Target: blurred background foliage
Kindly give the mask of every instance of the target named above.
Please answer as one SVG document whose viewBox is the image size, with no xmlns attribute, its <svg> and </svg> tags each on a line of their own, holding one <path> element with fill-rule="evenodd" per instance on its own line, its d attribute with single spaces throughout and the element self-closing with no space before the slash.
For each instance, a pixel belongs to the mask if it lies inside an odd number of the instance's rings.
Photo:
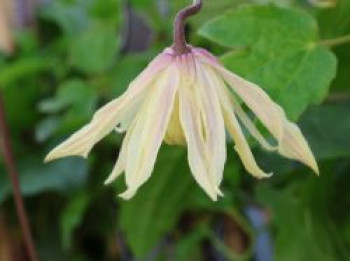
<svg viewBox="0 0 350 261">
<path fill-rule="evenodd" d="M 297 121 L 310 143 L 320 165 L 321 175 L 317 178 L 305 167 L 254 147 L 259 163 L 267 170 L 276 174 L 268 180 L 258 181 L 246 174 L 229 141 L 223 188 L 225 195 L 219 202 L 211 202 L 195 183 L 188 168 L 185 148 L 164 146 L 159 154 L 154 174 L 131 201 L 123 201 L 116 196 L 126 185 L 121 177 L 112 188 L 103 186 L 103 181 L 110 172 L 117 157 L 123 136 L 113 133 L 93 150 L 88 160 L 74 158 L 64 159 L 45 165 L 41 162 L 48 151 L 91 118 L 97 108 L 124 92 L 130 82 L 147 64 L 158 53 L 172 43 L 172 21 L 177 11 L 188 4 L 189 0 L 41 0 L 0 0 L 0 88 L 5 101 L 6 113 L 20 175 L 21 189 L 25 199 L 31 226 L 41 260 L 57 261 L 68 260 L 165 260 L 310 261 L 350 261 L 350 190 L 346 188 L 350 181 L 350 43 L 345 41 L 332 41 L 350 34 L 350 0 L 204 0 L 204 10 L 188 22 L 187 33 L 191 44 L 204 47 L 221 57 L 224 64 L 230 69 L 262 86 L 284 108 L 291 119 Z M 26 260 L 11 193 L 11 186 L 1 157 L 0 160 L 0 261 Z"/>
</svg>

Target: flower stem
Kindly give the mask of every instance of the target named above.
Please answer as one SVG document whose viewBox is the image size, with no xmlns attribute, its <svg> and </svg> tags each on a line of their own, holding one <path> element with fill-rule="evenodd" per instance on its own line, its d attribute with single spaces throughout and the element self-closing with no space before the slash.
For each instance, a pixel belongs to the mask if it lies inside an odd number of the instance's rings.
<svg viewBox="0 0 350 261">
<path fill-rule="evenodd" d="M 23 234 L 25 246 L 26 246 L 29 258 L 30 261 L 39 261 L 37 254 L 35 250 L 33 241 L 24 204 L 20 189 L 18 175 L 13 155 L 12 148 L 9 131 L 6 120 L 5 115 L 5 108 L 2 96 L 0 92 L 0 143 L 1 149 L 3 153 L 5 165 L 10 178 L 12 183 L 13 190 L 16 209 L 20 224 Z"/>
<path fill-rule="evenodd" d="M 350 42 L 350 34 L 348 35 L 347 35 L 332 39 L 328 39 L 321 41 L 321 43 L 319 44 L 329 47 L 334 47 L 340 45 L 345 44 Z"/>
<path fill-rule="evenodd" d="M 172 47 L 175 52 L 175 54 L 179 55 L 190 52 L 190 50 L 188 46 L 187 46 L 185 33 L 184 28 L 186 19 L 191 16 L 196 14 L 201 10 L 202 6 L 202 0 L 194 0 L 193 4 L 179 11 L 175 18 L 174 27 L 174 42 L 173 47 Z"/>
</svg>

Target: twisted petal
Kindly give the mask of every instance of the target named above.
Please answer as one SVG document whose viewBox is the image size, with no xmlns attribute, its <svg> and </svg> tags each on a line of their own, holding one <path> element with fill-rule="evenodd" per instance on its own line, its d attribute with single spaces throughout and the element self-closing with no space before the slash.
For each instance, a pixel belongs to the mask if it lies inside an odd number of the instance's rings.
<svg viewBox="0 0 350 261">
<path fill-rule="evenodd" d="M 259 119 L 276 139 L 278 142 L 278 150 L 280 154 L 288 158 L 298 160 L 309 166 L 315 173 L 319 173 L 317 164 L 311 151 L 304 137 L 296 124 L 293 123 L 288 120 L 283 110 L 279 105 L 272 101 L 268 95 L 258 86 L 243 79 L 227 70 L 220 65 L 215 65 L 215 67 L 220 73 L 233 90 L 255 114 Z"/>
<path fill-rule="evenodd" d="M 130 131 L 126 133 L 126 134 L 123 141 L 122 146 L 119 153 L 118 159 L 111 173 L 107 179 L 105 180 L 104 184 L 107 185 L 111 183 L 121 175 L 125 169 L 125 165 L 127 152 L 127 147 L 130 140 L 130 137 L 131 131 Z M 131 130 L 133 127 L 134 126 L 130 126 Z"/>
<path fill-rule="evenodd" d="M 157 154 L 163 140 L 172 110 L 179 81 L 179 76 L 178 71 L 172 65 L 154 84 L 152 91 L 149 93 L 147 98 L 136 118 L 135 126 L 131 130 L 130 139 L 127 144 L 125 173 L 126 177 L 127 191 L 120 195 L 122 198 L 128 199 L 132 197 L 140 186 L 149 178 L 153 170 Z"/>
<path fill-rule="evenodd" d="M 198 94 L 198 101 L 200 102 L 202 111 L 203 125 L 206 149 L 208 153 L 208 161 L 216 178 L 216 184 L 219 186 L 222 180 L 226 158 L 226 151 L 225 126 L 219 99 L 218 95 L 216 91 L 217 86 L 216 86 L 213 78 L 209 76 L 210 72 L 201 63 L 197 63 L 196 69 L 197 67 L 198 83 L 195 87 Z"/>
<path fill-rule="evenodd" d="M 127 91 L 120 97 L 112 101 L 96 112 L 91 122 L 87 125 L 75 133 L 63 143 L 58 146 L 47 155 L 45 161 L 50 161 L 62 157 L 76 155 L 86 157 L 90 151 L 92 147 L 115 128 L 119 125 L 128 125 L 134 117 L 137 110 L 143 102 L 146 93 L 148 89 L 148 85 L 152 82 L 160 71 L 169 65 L 171 58 L 165 54 L 161 54 L 131 83 Z M 119 129 L 127 129 L 128 126 L 120 126 Z"/>
<path fill-rule="evenodd" d="M 235 143 L 235 149 L 240 157 L 244 166 L 249 173 L 258 178 L 270 177 L 273 173 L 267 173 L 260 169 L 256 162 L 248 143 L 244 135 L 242 130 L 236 117 L 235 112 L 230 99 L 230 94 L 223 83 L 218 81 L 218 87 L 217 89 L 220 95 L 221 100 L 221 104 L 224 112 L 224 117 L 226 125 L 228 131 Z"/>
<path fill-rule="evenodd" d="M 256 139 L 263 148 L 269 151 L 274 151 L 278 150 L 278 147 L 274 146 L 271 145 L 263 136 L 249 117 L 244 111 L 237 100 L 228 93 L 230 101 L 235 113 L 243 124 L 247 129 L 252 136 Z"/>
<path fill-rule="evenodd" d="M 211 169 L 212 169 L 208 164 L 208 155 L 206 146 L 204 142 L 201 113 L 198 102 L 198 98 L 194 92 L 197 86 L 190 86 L 183 85 L 179 88 L 180 114 L 180 119 L 186 140 L 188 151 L 188 159 L 190 168 L 197 182 L 211 198 L 212 200 L 216 201 L 218 195 L 222 194 L 218 188 L 217 183 L 217 178 Z"/>
</svg>

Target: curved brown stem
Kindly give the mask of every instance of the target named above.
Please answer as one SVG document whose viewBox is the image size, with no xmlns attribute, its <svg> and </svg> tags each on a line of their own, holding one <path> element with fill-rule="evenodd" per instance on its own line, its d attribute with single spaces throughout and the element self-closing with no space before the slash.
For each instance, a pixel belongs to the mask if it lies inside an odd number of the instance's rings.
<svg viewBox="0 0 350 261">
<path fill-rule="evenodd" d="M 189 47 L 187 46 L 185 34 L 184 29 L 186 19 L 191 16 L 196 14 L 201 10 L 202 6 L 202 0 L 194 0 L 193 4 L 183 9 L 176 15 L 174 25 L 174 43 L 173 47 L 172 47 L 175 52 L 175 54 L 180 55 L 186 53 L 190 51 Z"/>
<path fill-rule="evenodd" d="M 13 155 L 12 148 L 9 131 L 6 120 L 5 115 L 5 108 L 1 91 L 0 94 L 0 144 L 3 155 L 6 168 L 12 183 L 15 204 L 21 228 L 23 233 L 24 241 L 28 254 L 30 261 L 37 261 L 39 260 L 35 249 L 29 225 L 27 216 L 24 205 L 23 200 L 20 189 L 18 175 Z"/>
</svg>

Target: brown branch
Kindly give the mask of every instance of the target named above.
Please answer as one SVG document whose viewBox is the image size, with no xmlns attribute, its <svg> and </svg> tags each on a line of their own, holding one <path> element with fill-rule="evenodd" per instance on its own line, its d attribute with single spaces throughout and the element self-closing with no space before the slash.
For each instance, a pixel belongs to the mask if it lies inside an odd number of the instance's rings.
<svg viewBox="0 0 350 261">
<path fill-rule="evenodd" d="M 23 234 L 25 245 L 27 249 L 30 261 L 39 261 L 34 245 L 33 240 L 29 226 L 28 220 L 24 205 L 23 200 L 21 193 L 19 184 L 19 180 L 13 155 L 11 142 L 10 135 L 5 116 L 5 107 L 1 91 L 0 94 L 0 144 L 3 155 L 6 168 L 12 183 L 14 198 L 18 217 Z"/>
<path fill-rule="evenodd" d="M 174 24 L 174 42 L 173 49 L 177 55 L 182 55 L 180 54 L 188 53 L 190 50 L 187 45 L 186 40 L 184 29 L 186 19 L 191 16 L 196 14 L 201 10 L 202 6 L 202 0 L 194 0 L 193 4 L 181 10 L 176 16 Z"/>
</svg>

